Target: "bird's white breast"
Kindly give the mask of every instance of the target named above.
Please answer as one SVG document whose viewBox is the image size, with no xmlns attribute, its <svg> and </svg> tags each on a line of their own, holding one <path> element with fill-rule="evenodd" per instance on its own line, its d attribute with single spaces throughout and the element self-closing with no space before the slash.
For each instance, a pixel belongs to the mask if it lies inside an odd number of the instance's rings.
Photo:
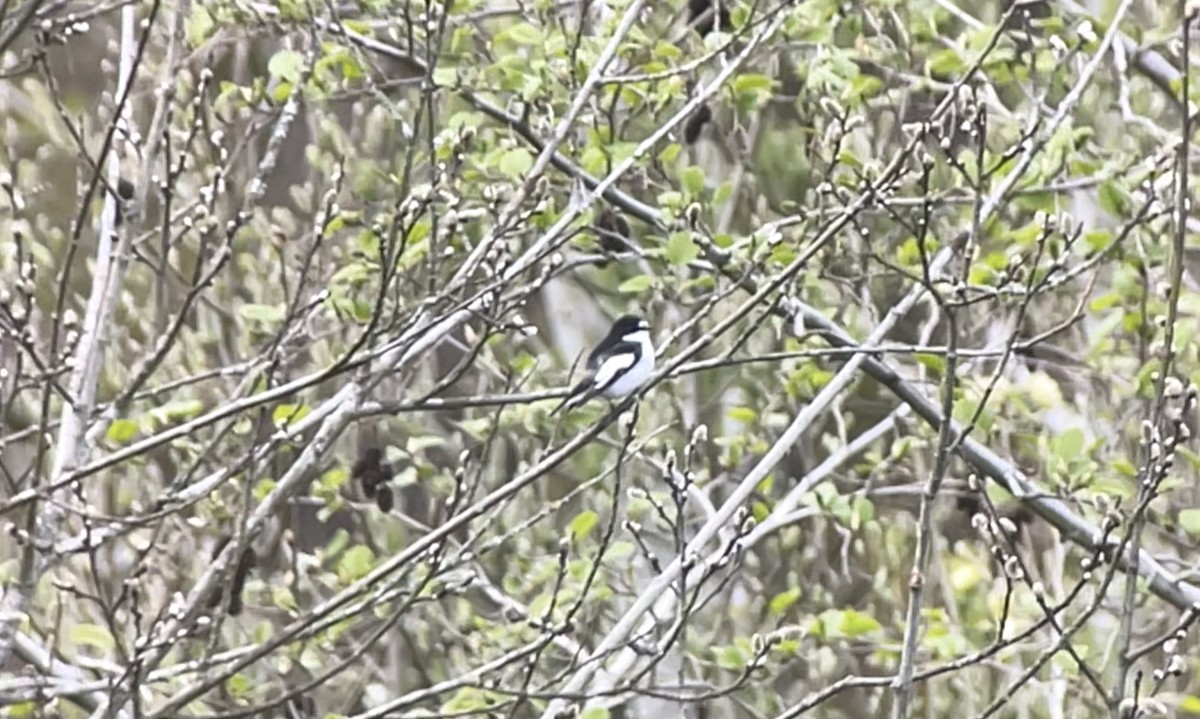
<svg viewBox="0 0 1200 719">
<path fill-rule="evenodd" d="M 608 387 L 603 391 L 604 395 L 614 398 L 627 396 L 643 385 L 653 372 L 655 361 L 655 350 L 649 332 L 645 330 L 639 330 L 628 334 L 623 337 L 624 342 L 636 343 L 641 346 L 641 357 Z"/>
</svg>

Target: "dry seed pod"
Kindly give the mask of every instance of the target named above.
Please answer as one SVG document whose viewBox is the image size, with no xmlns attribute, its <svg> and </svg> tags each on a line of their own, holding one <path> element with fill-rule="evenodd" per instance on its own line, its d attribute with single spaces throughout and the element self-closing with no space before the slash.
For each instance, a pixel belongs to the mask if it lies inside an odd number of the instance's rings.
<svg viewBox="0 0 1200 719">
<path fill-rule="evenodd" d="M 685 142 L 690 145 L 695 143 L 699 138 L 701 132 L 705 124 L 711 121 L 713 113 L 708 105 L 701 105 L 694 111 L 685 124 L 684 135 Z"/>
<path fill-rule="evenodd" d="M 257 564 L 257 556 L 253 548 L 247 547 L 240 559 L 236 569 L 230 591 L 230 599 L 227 611 L 232 616 L 239 616 L 244 606 L 242 596 L 246 579 L 250 571 Z"/>
<path fill-rule="evenodd" d="M 378 447 L 370 446 L 362 450 L 351 471 L 352 477 L 360 481 L 365 495 L 369 498 L 374 498 L 379 487 L 391 479 L 392 472 L 389 466 L 384 463 L 382 450 Z"/>
<path fill-rule="evenodd" d="M 705 37 L 715 28 L 721 31 L 728 31 L 730 27 L 730 15 L 722 2 L 717 2 L 714 10 L 712 0 L 688 0 L 688 22 L 698 33 L 701 37 Z"/>
<path fill-rule="evenodd" d="M 133 200 L 135 189 L 133 184 L 125 178 L 119 178 L 116 194 L 118 198 L 115 207 L 114 227 L 120 227 L 123 221 L 123 212 L 125 205 Z"/>
<path fill-rule="evenodd" d="M 630 251 L 631 245 L 631 227 L 623 215 L 613 207 L 604 207 L 596 221 L 597 239 L 600 245 L 605 251 L 614 253 Z"/>
<path fill-rule="evenodd" d="M 383 513 L 390 513 L 394 507 L 394 494 L 390 488 L 386 486 L 377 487 L 375 499 L 378 507 Z"/>
</svg>

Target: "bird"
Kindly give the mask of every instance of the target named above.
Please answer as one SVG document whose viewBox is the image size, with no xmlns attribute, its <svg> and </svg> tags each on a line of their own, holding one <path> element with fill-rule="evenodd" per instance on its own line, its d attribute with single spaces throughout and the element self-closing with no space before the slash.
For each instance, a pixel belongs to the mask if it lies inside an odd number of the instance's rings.
<svg viewBox="0 0 1200 719">
<path fill-rule="evenodd" d="M 653 372 L 655 361 L 655 350 L 650 335 L 650 325 L 645 319 L 635 315 L 624 315 L 616 320 L 608 333 L 591 352 L 586 363 L 587 375 L 571 389 L 567 396 L 550 414 L 554 415 L 565 407 L 570 408 L 578 407 L 598 395 L 611 399 L 619 399 L 630 395 L 642 386 Z"/>
</svg>

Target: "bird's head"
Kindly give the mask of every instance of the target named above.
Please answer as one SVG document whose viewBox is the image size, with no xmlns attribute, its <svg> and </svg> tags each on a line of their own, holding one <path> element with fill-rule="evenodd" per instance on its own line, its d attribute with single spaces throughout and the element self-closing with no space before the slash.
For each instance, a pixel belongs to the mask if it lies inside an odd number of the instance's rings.
<svg viewBox="0 0 1200 719">
<path fill-rule="evenodd" d="M 645 319 L 634 315 L 626 315 L 617 319 L 614 323 L 611 333 L 615 336 L 623 337 L 636 332 L 649 330 L 650 325 Z"/>
</svg>

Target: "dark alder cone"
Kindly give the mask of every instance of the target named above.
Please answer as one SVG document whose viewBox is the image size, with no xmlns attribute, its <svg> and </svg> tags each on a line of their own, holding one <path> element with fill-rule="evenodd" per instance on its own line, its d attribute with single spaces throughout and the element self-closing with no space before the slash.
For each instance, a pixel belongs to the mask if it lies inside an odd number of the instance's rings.
<svg viewBox="0 0 1200 719">
<path fill-rule="evenodd" d="M 131 182 L 124 178 L 119 178 L 117 189 L 117 195 L 119 199 L 116 205 L 114 222 L 116 227 L 121 226 L 123 219 L 123 212 L 125 203 L 132 201 L 134 196 L 134 186 Z"/>
<path fill-rule="evenodd" d="M 981 502 L 977 496 L 973 494 L 964 494 L 957 497 L 955 501 L 956 508 L 960 511 L 970 516 L 978 512 L 982 506 Z"/>
<path fill-rule="evenodd" d="M 599 244 L 606 252 L 625 252 L 630 250 L 631 230 L 629 223 L 620 212 L 611 207 L 605 207 L 597 218 L 596 227 Z"/>
<path fill-rule="evenodd" d="M 257 555 L 251 547 L 247 547 L 240 559 L 236 569 L 230 591 L 230 600 L 227 612 L 232 616 L 238 616 L 243 611 L 243 600 L 242 596 L 245 583 L 250 571 L 257 564 Z"/>
<path fill-rule="evenodd" d="M 383 453 L 380 448 L 372 446 L 363 449 L 352 468 L 352 477 L 360 481 L 365 495 L 369 498 L 374 498 L 378 487 L 390 479 L 390 473 L 384 465 L 383 460 Z"/>
<path fill-rule="evenodd" d="M 1019 504 L 1015 505 L 1010 504 L 1000 508 L 998 514 L 1003 518 L 1007 518 L 1012 521 L 1018 533 L 1033 523 L 1035 516 L 1032 511 L 1028 507 Z"/>
<path fill-rule="evenodd" d="M 241 594 L 241 587 L 232 588 L 227 612 L 230 616 L 237 617 L 242 613 L 244 606 Z"/>
<path fill-rule="evenodd" d="M 243 608 L 242 594 L 245 582 L 251 569 L 256 565 L 257 559 L 256 553 L 251 547 L 247 547 L 240 558 L 231 583 L 229 605 L 227 609 L 228 613 L 233 616 L 239 615 Z M 210 556 L 215 561 L 231 540 L 232 536 L 226 534 L 217 544 Z M 223 594 L 223 587 L 218 587 L 207 600 L 207 608 L 214 608 L 219 604 Z"/>
<path fill-rule="evenodd" d="M 703 128 L 712 118 L 712 110 L 706 105 L 700 105 L 689 118 L 685 126 L 684 133 L 685 142 L 690 145 L 695 143 L 698 139 Z"/>
<path fill-rule="evenodd" d="M 378 507 L 383 513 L 389 513 L 394 507 L 394 495 L 391 489 L 386 486 L 377 487 L 375 499 Z"/>
<path fill-rule="evenodd" d="M 726 32 L 730 27 L 730 16 L 728 11 L 721 2 L 717 2 L 715 12 L 710 12 L 713 6 L 712 0 L 689 0 L 688 6 L 689 10 L 688 21 L 702 37 L 710 33 L 719 19 L 719 29 Z"/>
<path fill-rule="evenodd" d="M 211 553 L 211 559 L 215 561 L 220 554 L 228 544 L 232 537 L 227 535 L 220 539 Z M 220 602 L 222 595 L 222 591 L 219 586 L 208 599 L 206 606 L 211 609 L 217 606 Z"/>
<path fill-rule="evenodd" d="M 286 719 L 310 719 L 317 716 L 317 710 L 315 701 L 309 696 L 301 694 L 288 699 L 286 703 Z"/>
</svg>

